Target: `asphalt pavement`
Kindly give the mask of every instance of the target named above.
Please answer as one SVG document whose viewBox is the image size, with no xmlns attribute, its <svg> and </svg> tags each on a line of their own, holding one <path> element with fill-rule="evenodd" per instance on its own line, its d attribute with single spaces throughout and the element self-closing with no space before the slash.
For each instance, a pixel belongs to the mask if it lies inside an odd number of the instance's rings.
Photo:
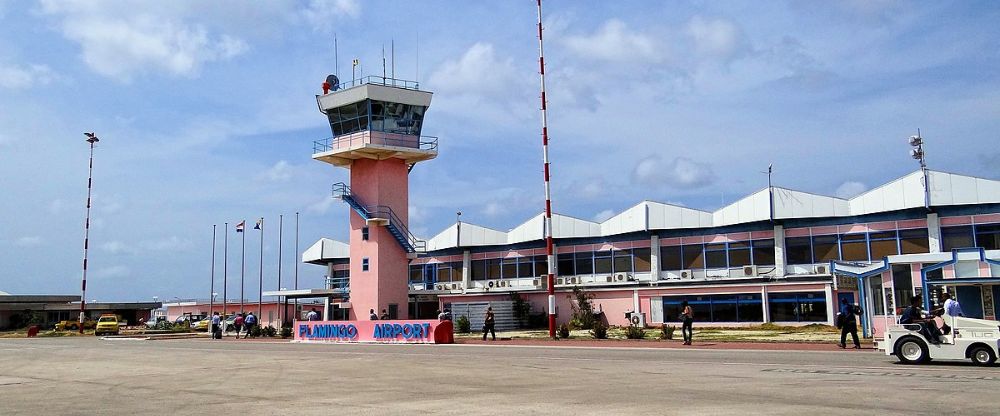
<svg viewBox="0 0 1000 416">
<path fill-rule="evenodd" d="M 212 414 L 243 415 L 380 414 L 561 414 L 584 415 L 642 414 L 793 415 L 862 414 L 996 414 L 1000 403 L 1000 367 L 981 368 L 964 363 L 934 363 L 923 366 L 901 365 L 878 351 L 792 351 L 554 347 L 502 345 L 363 345 L 299 344 L 279 342 L 188 340 L 141 341 L 76 338 L 0 339 L 0 415 L 130 415 L 155 413 L 185 415 Z"/>
</svg>

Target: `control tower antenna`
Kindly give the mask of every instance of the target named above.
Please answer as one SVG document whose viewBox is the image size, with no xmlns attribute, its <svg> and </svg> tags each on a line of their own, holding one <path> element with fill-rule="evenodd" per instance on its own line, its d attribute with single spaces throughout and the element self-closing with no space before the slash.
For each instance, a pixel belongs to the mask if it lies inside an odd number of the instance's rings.
<svg viewBox="0 0 1000 416">
<path fill-rule="evenodd" d="M 555 313 L 555 295 L 554 291 L 555 277 L 555 267 L 556 263 L 553 251 L 553 239 L 550 182 L 550 166 L 548 152 L 547 111 L 545 84 L 545 71 L 543 41 L 542 12 L 541 0 L 537 0 L 539 58 L 541 97 L 542 146 L 543 152 L 545 207 L 544 227 L 545 233 L 547 263 L 548 269 L 547 280 L 549 337 L 556 339 Z"/>
<path fill-rule="evenodd" d="M 340 78 L 339 69 L 339 49 L 338 44 L 337 35 L 335 32 L 334 36 L 335 44 L 335 73 L 338 79 Z"/>
</svg>

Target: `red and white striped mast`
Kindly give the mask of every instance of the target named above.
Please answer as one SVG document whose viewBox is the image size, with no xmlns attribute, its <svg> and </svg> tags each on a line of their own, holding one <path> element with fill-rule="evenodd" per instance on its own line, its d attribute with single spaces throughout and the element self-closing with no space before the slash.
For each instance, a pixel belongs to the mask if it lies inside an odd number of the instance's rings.
<svg viewBox="0 0 1000 416">
<path fill-rule="evenodd" d="M 539 60 L 541 93 L 541 111 L 544 175 L 545 209 L 544 226 L 546 245 L 546 251 L 548 271 L 547 280 L 549 337 L 556 338 L 555 292 L 554 290 L 556 261 L 555 260 L 553 242 L 550 176 L 550 166 L 548 152 L 547 111 L 545 84 L 545 72 L 543 41 L 542 12 L 541 0 L 537 0 Z"/>
<path fill-rule="evenodd" d="M 92 177 L 93 167 L 93 157 L 95 144 L 100 139 L 92 132 L 83 134 L 87 137 L 86 141 L 90 144 L 90 155 L 88 179 L 88 188 L 86 209 L 85 232 L 83 270 L 81 292 L 81 305 L 79 319 L 79 333 L 84 334 L 84 327 L 86 308 L 86 294 L 87 272 L 88 260 L 89 238 L 90 212 L 91 206 Z"/>
</svg>

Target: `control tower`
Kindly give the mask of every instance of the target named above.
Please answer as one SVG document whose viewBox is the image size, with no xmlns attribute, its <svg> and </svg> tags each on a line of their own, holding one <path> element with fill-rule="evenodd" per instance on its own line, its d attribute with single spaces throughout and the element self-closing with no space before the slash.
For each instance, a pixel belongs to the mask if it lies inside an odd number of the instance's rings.
<svg viewBox="0 0 1000 416">
<path fill-rule="evenodd" d="M 334 137 L 314 142 L 313 159 L 348 169 L 350 173 L 350 184 L 338 183 L 333 185 L 333 196 L 350 205 L 350 235 L 349 320 L 368 320 L 370 308 L 379 313 L 386 309 L 392 319 L 408 319 L 408 260 L 425 250 L 425 242 L 417 239 L 408 231 L 408 173 L 416 163 L 436 158 L 438 151 L 436 138 L 421 136 L 422 124 L 433 93 L 419 90 L 417 83 L 381 77 L 369 77 L 342 84 L 332 75 L 324 85 L 324 94 L 316 96 L 319 110 L 327 116 Z"/>
</svg>

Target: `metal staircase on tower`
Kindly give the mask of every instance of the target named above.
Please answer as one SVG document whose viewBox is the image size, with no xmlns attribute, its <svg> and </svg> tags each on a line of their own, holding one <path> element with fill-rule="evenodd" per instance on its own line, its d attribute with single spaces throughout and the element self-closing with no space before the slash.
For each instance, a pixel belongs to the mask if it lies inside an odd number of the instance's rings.
<svg viewBox="0 0 1000 416">
<path fill-rule="evenodd" d="M 338 182 L 332 186 L 333 197 L 340 199 L 347 204 L 363 219 L 369 224 L 384 225 L 389 232 L 397 241 L 407 253 L 421 253 L 426 252 L 426 241 L 418 239 L 409 232 L 405 224 L 393 211 L 391 207 L 382 205 L 366 206 L 352 193 L 350 188 L 346 183 Z"/>
</svg>

